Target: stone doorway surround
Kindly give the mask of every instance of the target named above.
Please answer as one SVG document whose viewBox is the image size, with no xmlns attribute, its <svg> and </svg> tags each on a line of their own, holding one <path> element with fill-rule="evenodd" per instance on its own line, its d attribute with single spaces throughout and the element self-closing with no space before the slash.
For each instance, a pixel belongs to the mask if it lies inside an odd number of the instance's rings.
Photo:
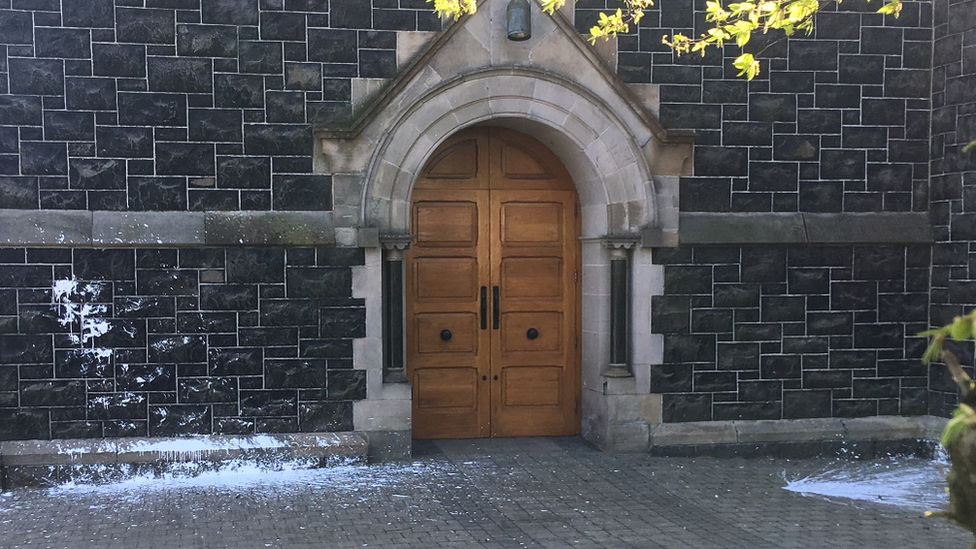
<svg viewBox="0 0 976 549">
<path fill-rule="evenodd" d="M 368 247 L 366 264 L 357 275 L 353 291 L 367 302 L 367 337 L 355 343 L 355 367 L 368 369 L 367 399 L 354 404 L 355 429 L 370 436 L 371 447 L 409 444 L 410 392 L 397 373 L 399 350 L 388 351 L 403 336 L 382 331 L 402 330 L 402 321 L 383 321 L 383 312 L 403 315 L 396 289 L 379 274 L 402 267 L 402 250 L 410 242 L 409 210 L 413 182 L 431 153 L 452 133 L 473 125 L 496 125 L 520 131 L 542 142 L 558 156 L 572 175 L 580 197 L 582 229 L 582 434 L 603 449 L 617 451 L 648 451 L 651 428 L 660 422 L 660 396 L 650 394 L 650 366 L 662 361 L 663 339 L 650 333 L 650 297 L 663 291 L 663 270 L 651 263 L 651 246 L 676 246 L 678 225 L 677 178 L 691 169 L 692 136 L 669 133 L 656 121 L 656 87 L 623 85 L 595 48 L 588 45 L 561 13 L 546 15 L 532 2 L 532 39 L 520 43 L 507 40 L 504 25 L 505 0 L 484 0 L 477 13 L 450 24 L 344 127 L 315 128 L 321 147 L 316 153 L 316 171 L 333 174 L 335 202 L 334 218 L 337 245 Z M 615 268 L 617 284 L 611 285 L 611 262 Z"/>
</svg>

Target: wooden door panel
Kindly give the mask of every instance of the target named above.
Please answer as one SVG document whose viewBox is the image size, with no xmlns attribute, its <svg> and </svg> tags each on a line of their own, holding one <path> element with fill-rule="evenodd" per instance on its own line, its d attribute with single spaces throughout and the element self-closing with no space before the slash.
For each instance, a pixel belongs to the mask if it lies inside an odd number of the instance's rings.
<svg viewBox="0 0 976 549">
<path fill-rule="evenodd" d="M 476 355 L 478 351 L 479 321 L 478 314 L 461 312 L 459 313 L 423 313 L 414 315 L 415 325 L 413 333 L 417 340 L 413 343 L 416 347 L 418 354 L 448 354 L 453 356 L 444 359 L 455 361 L 459 359 L 453 355 L 461 354 Z M 445 340 L 442 336 L 443 330 L 448 330 L 450 334 L 449 339 Z"/>
<path fill-rule="evenodd" d="M 563 353 L 565 349 L 564 341 L 567 335 L 564 327 L 563 318 L 564 314 L 560 311 L 535 311 L 527 312 L 514 311 L 502 313 L 500 327 L 500 343 L 501 351 L 506 357 L 512 353 Z M 534 340 L 528 336 L 529 329 L 535 329 L 537 334 Z M 521 355 L 520 359 L 525 360 L 529 358 Z"/>
<path fill-rule="evenodd" d="M 532 203 L 517 201 L 511 201 L 500 205 L 501 210 L 499 214 L 501 243 L 505 246 L 536 245 L 544 244 L 553 245 L 560 245 L 565 232 L 564 221 L 564 209 L 561 203 Z"/>
<path fill-rule="evenodd" d="M 524 407 L 559 406 L 563 398 L 563 393 L 562 389 L 564 369 L 561 365 L 525 366 L 509 366 L 504 369 L 500 377 L 501 399 L 505 406 Z"/>
<path fill-rule="evenodd" d="M 421 421 L 413 421 L 413 437 L 418 438 L 465 438 L 485 436 L 488 413 L 487 393 L 479 387 L 480 376 L 477 367 L 443 367 L 439 368 L 416 368 L 412 374 L 414 418 L 420 417 Z"/>
<path fill-rule="evenodd" d="M 564 294 L 563 281 L 563 259 L 559 257 L 508 257 L 501 262 L 501 278 L 506 282 L 503 288 L 505 299 L 537 298 L 560 299 Z"/>
<path fill-rule="evenodd" d="M 477 257 L 423 257 L 415 260 L 412 265 L 413 271 L 414 295 L 421 300 L 439 300 L 452 299 L 470 302 L 478 299 L 479 285 L 479 270 Z"/>
<path fill-rule="evenodd" d="M 426 201 L 415 204 L 415 211 L 416 245 L 427 247 L 456 247 L 461 246 L 472 247 L 477 246 L 479 237 L 479 224 L 478 203 L 473 201 Z"/>
<path fill-rule="evenodd" d="M 417 370 L 414 383 L 418 385 L 418 407 L 423 410 L 436 409 L 450 409 L 455 412 L 466 412 L 476 410 L 478 398 L 478 373 L 476 368 L 456 367 L 444 367 L 440 368 L 421 368 Z"/>
</svg>

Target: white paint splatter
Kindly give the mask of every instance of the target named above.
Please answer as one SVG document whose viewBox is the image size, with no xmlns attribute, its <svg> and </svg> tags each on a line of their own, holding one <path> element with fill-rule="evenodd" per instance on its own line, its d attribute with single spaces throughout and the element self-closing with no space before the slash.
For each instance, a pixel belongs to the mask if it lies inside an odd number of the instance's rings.
<svg viewBox="0 0 976 549">
<path fill-rule="evenodd" d="M 96 303 L 105 286 L 101 283 L 95 282 L 81 283 L 73 276 L 69 279 L 54 280 L 52 287 L 52 305 L 57 308 L 59 325 L 70 327 L 69 339 L 74 343 L 82 346 L 91 343 L 91 350 L 95 351 L 94 340 L 110 331 L 112 327 L 110 323 L 101 316 L 109 311 L 106 305 Z M 111 349 L 98 349 L 98 357 L 104 358 L 111 355 Z M 78 329 L 78 333 L 73 332 L 76 325 Z"/>
</svg>

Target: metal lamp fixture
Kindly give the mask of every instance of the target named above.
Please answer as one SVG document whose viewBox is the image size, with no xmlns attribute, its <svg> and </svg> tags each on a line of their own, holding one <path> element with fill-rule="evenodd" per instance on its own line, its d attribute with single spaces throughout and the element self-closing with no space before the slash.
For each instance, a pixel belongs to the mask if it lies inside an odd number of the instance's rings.
<svg viewBox="0 0 976 549">
<path fill-rule="evenodd" d="M 523 41 L 531 38 L 531 27 L 530 8 L 527 0 L 511 0 L 507 6 L 506 15 L 506 29 L 509 40 L 518 41 Z"/>
</svg>

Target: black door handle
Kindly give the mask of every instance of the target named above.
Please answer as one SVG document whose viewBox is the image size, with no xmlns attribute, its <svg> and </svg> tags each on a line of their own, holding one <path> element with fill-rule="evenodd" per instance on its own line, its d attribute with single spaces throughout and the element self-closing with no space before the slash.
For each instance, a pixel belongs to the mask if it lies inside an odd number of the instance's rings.
<svg viewBox="0 0 976 549">
<path fill-rule="evenodd" d="M 492 315 L 492 328 L 495 330 L 499 329 L 499 287 L 499 286 L 493 286 L 492 308 L 493 306 Z"/>
<path fill-rule="evenodd" d="M 449 341 L 452 337 L 452 333 L 449 329 L 445 329 L 440 332 L 440 339 L 445 342 Z"/>
<path fill-rule="evenodd" d="M 528 329 L 526 335 L 528 339 L 532 340 L 536 339 L 539 335 L 539 333 L 537 329 L 533 327 Z"/>
<path fill-rule="evenodd" d="M 483 330 L 487 329 L 487 286 L 481 286 L 480 291 L 480 315 L 481 329 Z"/>
</svg>

